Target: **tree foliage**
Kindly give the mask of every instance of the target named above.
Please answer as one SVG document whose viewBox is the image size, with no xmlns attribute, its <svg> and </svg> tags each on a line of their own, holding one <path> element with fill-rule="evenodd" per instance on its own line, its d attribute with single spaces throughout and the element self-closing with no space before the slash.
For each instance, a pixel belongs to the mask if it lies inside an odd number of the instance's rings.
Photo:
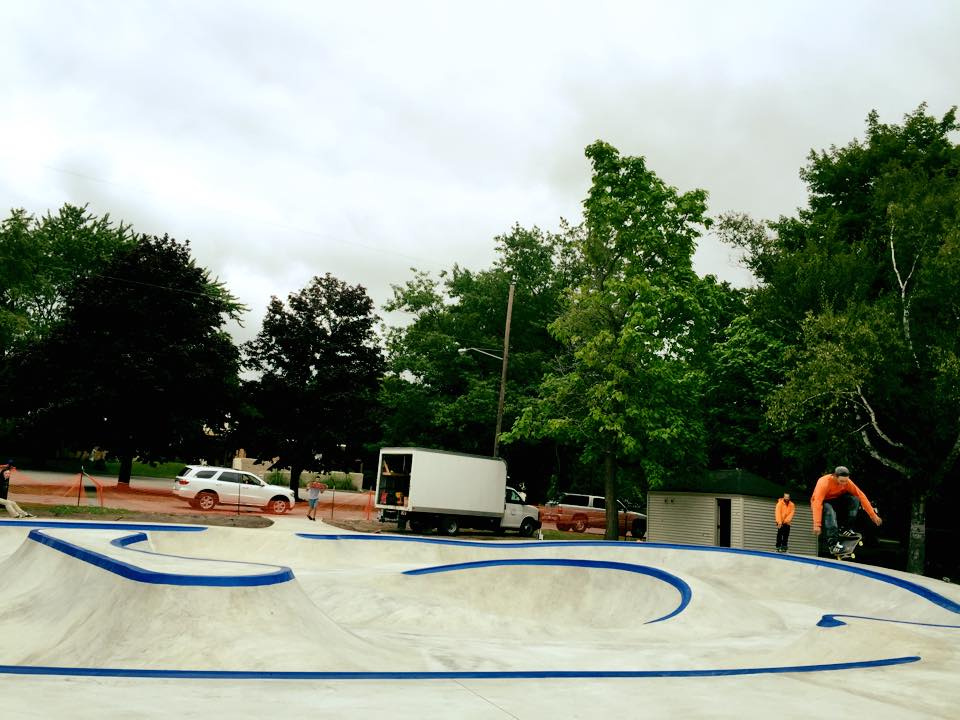
<svg viewBox="0 0 960 720">
<path fill-rule="evenodd" d="M 954 477 L 960 446 L 960 296 L 960 148 L 949 137 L 959 129 L 953 109 L 937 120 L 922 106 L 899 125 L 881 124 L 876 113 L 868 115 L 865 140 L 811 154 L 802 175 L 809 188 L 809 205 L 795 218 L 784 218 L 772 225 L 773 238 L 753 235 L 751 262 L 764 282 L 755 306 L 792 346 L 786 383 L 771 396 L 768 417 L 780 427 L 797 435 L 814 423 L 828 431 L 823 445 L 837 456 L 852 453 L 899 478 L 912 492 L 911 533 L 908 570 L 922 570 L 925 503 L 948 478 Z"/>
<path fill-rule="evenodd" d="M 705 289 L 692 269 L 692 256 L 701 228 L 707 226 L 706 195 L 701 189 L 681 194 L 648 169 L 643 157 L 622 157 L 614 147 L 599 141 L 585 149 L 593 167 L 592 183 L 585 202 L 585 228 L 574 247 L 575 269 L 562 312 L 548 327 L 565 351 L 542 381 L 537 399 L 525 408 L 510 437 L 546 437 L 579 446 L 584 462 L 604 465 L 608 514 L 607 535 L 616 537 L 616 466 L 625 461 L 636 461 L 641 469 L 644 482 L 654 486 L 680 471 L 695 471 L 705 466 L 703 422 L 699 407 L 703 378 L 693 359 L 704 336 Z"/>
<path fill-rule="evenodd" d="M 272 297 L 261 329 L 256 338 L 243 346 L 246 367 L 260 376 L 246 385 L 251 410 L 237 437 L 249 452 L 268 459 L 278 455 L 277 465 L 291 468 L 291 489 L 299 490 L 299 476 L 304 469 L 331 470 L 347 469 L 362 451 L 363 444 L 376 438 L 377 413 L 376 394 L 384 366 L 374 329 L 376 321 L 371 300 L 362 286 L 351 286 L 328 274 L 314 278 L 302 291 L 288 295 L 287 303 Z"/>
<path fill-rule="evenodd" d="M 134 243 L 120 248 L 94 278 L 73 284 L 64 295 L 62 317 L 43 338 L 14 354 L 6 392 L 13 401 L 21 434 L 54 439 L 68 448 L 101 446 L 122 459 L 121 481 L 128 481 L 131 458 L 158 459 L 174 458 L 199 451 L 208 433 L 221 431 L 235 397 L 239 354 L 223 327 L 228 317 L 238 318 L 243 309 L 222 286 L 192 260 L 188 245 L 167 237 L 139 236 Z"/>
<path fill-rule="evenodd" d="M 21 209 L 15 209 L 0 225 L 0 265 L 3 269 L 3 279 L 0 285 L 0 349 L 7 351 L 43 337 L 63 313 L 66 293 L 77 283 L 94 280 L 117 251 L 132 244 L 133 236 L 128 225 L 121 224 L 115 226 L 108 215 L 96 217 L 83 208 L 67 204 L 55 215 L 49 213 L 38 219 Z"/>
<path fill-rule="evenodd" d="M 394 288 L 394 297 L 385 309 L 409 314 L 410 322 L 387 331 L 388 369 L 381 392 L 385 407 L 384 443 L 391 445 L 411 444 L 488 455 L 492 452 L 495 430 L 508 293 L 511 282 L 515 285 L 503 427 L 509 429 L 520 409 L 535 392 L 546 364 L 560 348 L 547 331 L 547 325 L 557 314 L 561 297 L 569 281 L 568 246 L 579 229 L 563 225 L 558 233 L 517 226 L 495 238 L 497 258 L 492 268 L 475 272 L 456 267 L 436 278 L 416 270 L 412 279 Z M 560 450 L 536 443 L 514 442 L 499 449 L 510 465 L 511 481 L 524 486 L 538 498 L 546 497 L 550 475 L 556 473 Z M 458 350 L 477 347 L 486 353 Z"/>
</svg>

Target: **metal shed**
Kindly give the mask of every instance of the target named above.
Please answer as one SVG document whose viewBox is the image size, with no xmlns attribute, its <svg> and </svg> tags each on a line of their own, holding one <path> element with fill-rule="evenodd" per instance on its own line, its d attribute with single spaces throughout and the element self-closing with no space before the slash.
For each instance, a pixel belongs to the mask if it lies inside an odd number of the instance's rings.
<svg viewBox="0 0 960 720">
<path fill-rule="evenodd" d="M 696 481 L 671 483 L 662 488 L 647 492 L 647 541 L 774 551 L 776 541 L 775 506 L 785 489 L 750 472 L 739 470 L 711 471 Z M 808 498 L 801 499 L 791 492 L 796 508 L 789 541 L 790 553 L 817 556 L 817 539 L 812 533 L 812 517 Z"/>
</svg>

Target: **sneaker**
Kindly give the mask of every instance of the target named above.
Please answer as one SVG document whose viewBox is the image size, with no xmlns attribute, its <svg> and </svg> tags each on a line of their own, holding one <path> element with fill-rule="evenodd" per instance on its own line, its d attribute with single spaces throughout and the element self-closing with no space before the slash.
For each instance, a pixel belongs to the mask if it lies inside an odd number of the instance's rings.
<svg viewBox="0 0 960 720">
<path fill-rule="evenodd" d="M 835 555 L 843 553 L 843 545 L 838 542 L 829 546 L 828 549 L 829 553 Z"/>
<path fill-rule="evenodd" d="M 846 538 L 854 537 L 859 534 L 855 530 L 849 529 L 845 529 L 840 532 L 840 536 Z"/>
</svg>

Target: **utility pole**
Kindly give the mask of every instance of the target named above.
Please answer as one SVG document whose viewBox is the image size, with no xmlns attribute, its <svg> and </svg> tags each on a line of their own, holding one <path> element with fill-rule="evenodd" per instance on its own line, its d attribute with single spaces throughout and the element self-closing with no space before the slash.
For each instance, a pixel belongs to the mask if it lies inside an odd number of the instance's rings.
<svg viewBox="0 0 960 720">
<path fill-rule="evenodd" d="M 507 377 L 510 330 L 511 323 L 515 284 L 511 282 L 509 289 L 504 336 L 502 360 L 502 368 L 496 424 L 495 436 L 493 454 L 494 457 L 499 457 L 499 445 L 504 407 L 506 381 Z"/>
</svg>

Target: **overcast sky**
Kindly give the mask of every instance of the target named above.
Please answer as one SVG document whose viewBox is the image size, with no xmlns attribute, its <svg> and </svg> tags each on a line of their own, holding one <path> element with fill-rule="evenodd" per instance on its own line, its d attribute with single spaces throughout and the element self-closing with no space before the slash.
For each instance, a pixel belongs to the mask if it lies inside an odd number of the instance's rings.
<svg viewBox="0 0 960 720">
<path fill-rule="evenodd" d="M 682 191 L 700 187 L 709 192 L 711 214 L 740 210 L 762 219 L 793 213 L 806 199 L 798 174 L 809 151 L 861 138 L 870 109 L 894 124 L 924 101 L 938 117 L 960 100 L 960 1 L 884 1 L 526 2 L 311 1 L 129 0 L 74 1 L 0 0 L 0 212 L 20 206 L 39 216 L 69 201 L 132 223 L 137 231 L 191 240 L 194 256 L 251 308 L 238 340 L 256 334 L 271 294 L 284 298 L 324 272 L 366 288 L 379 307 L 410 276 L 410 266 L 435 272 L 455 265 L 486 269 L 494 259 L 493 238 L 515 224 L 556 230 L 561 216 L 577 223 L 591 174 L 582 150 L 597 138 L 611 143 L 625 155 L 644 155 L 653 171 Z M 696 269 L 742 285 L 749 280 L 728 249 L 707 238 L 696 255 Z"/>
</svg>

